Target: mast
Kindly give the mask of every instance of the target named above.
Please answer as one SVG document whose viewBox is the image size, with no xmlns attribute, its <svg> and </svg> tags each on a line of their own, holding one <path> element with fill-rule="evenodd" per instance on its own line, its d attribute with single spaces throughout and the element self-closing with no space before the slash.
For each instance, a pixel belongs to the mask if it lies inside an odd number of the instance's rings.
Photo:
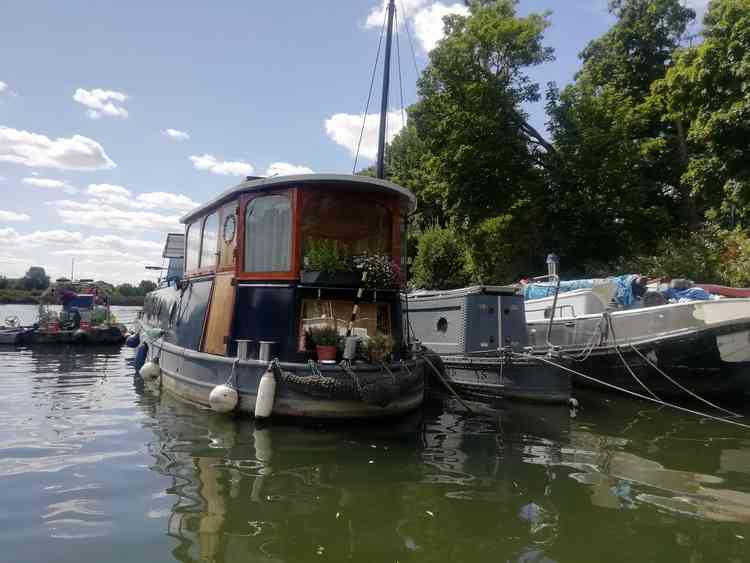
<svg viewBox="0 0 750 563">
<path fill-rule="evenodd" d="M 387 117 L 390 75 L 390 65 L 393 25 L 395 9 L 395 0 L 389 0 L 387 8 L 387 29 L 384 66 L 383 87 L 381 101 L 380 123 L 378 140 L 377 171 L 376 176 L 380 179 L 384 179 L 384 159 L 386 127 L 386 121 Z"/>
</svg>

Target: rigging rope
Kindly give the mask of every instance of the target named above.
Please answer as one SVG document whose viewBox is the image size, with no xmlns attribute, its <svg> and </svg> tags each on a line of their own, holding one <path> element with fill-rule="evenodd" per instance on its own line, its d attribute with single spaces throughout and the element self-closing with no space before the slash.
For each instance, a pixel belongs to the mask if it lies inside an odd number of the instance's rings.
<svg viewBox="0 0 750 563">
<path fill-rule="evenodd" d="M 357 163 L 367 119 L 374 83 L 382 45 L 382 42 L 385 31 L 387 20 L 387 9 L 385 17 L 381 31 L 376 57 L 375 64 L 373 67 L 370 86 L 362 122 L 362 126 L 357 146 L 352 174 L 356 174 Z"/>
<path fill-rule="evenodd" d="M 404 24 L 407 34 L 411 50 L 412 58 L 415 70 L 416 79 L 419 80 L 419 73 L 418 66 L 416 60 L 415 52 L 410 30 L 408 22 L 408 16 L 404 8 L 403 0 L 399 0 L 404 16 Z"/>
<path fill-rule="evenodd" d="M 403 85 L 401 63 L 400 49 L 400 45 L 398 27 L 398 14 L 397 11 L 395 15 L 396 19 L 395 23 L 396 27 L 396 43 L 397 59 L 399 83 L 400 100 L 401 108 L 401 116 L 402 120 L 401 124 L 402 130 L 406 125 L 406 121 L 404 104 Z M 391 152 L 391 159 L 393 158 L 392 151 Z"/>
</svg>

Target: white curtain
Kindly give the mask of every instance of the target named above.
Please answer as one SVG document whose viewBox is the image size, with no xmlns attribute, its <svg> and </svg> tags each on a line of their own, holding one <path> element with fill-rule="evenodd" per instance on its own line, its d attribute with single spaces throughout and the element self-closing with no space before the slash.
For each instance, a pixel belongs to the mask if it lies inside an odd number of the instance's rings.
<svg viewBox="0 0 750 563">
<path fill-rule="evenodd" d="M 262 196 L 255 199 L 248 205 L 247 210 L 245 230 L 245 272 L 285 272 L 291 270 L 291 209 L 289 198 L 285 196 L 272 195 L 274 196 Z"/>
</svg>

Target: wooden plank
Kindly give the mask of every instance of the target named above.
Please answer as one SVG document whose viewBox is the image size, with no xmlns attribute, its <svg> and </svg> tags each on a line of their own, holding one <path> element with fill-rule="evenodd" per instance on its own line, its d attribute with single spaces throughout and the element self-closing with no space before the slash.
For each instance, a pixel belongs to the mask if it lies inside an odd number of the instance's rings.
<svg viewBox="0 0 750 563">
<path fill-rule="evenodd" d="M 235 294 L 236 289 L 232 282 L 234 273 L 229 272 L 216 275 L 203 342 L 202 351 L 213 354 L 226 355 L 228 339 L 234 315 Z"/>
</svg>

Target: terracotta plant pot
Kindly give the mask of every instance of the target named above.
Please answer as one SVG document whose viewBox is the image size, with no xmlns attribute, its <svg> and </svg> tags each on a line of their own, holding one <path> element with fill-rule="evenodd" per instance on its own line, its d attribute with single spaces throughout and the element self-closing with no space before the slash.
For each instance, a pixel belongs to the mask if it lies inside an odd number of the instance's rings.
<svg viewBox="0 0 750 563">
<path fill-rule="evenodd" d="M 317 345 L 316 348 L 318 360 L 322 362 L 335 362 L 336 360 L 337 350 L 336 346 L 325 346 Z"/>
</svg>

